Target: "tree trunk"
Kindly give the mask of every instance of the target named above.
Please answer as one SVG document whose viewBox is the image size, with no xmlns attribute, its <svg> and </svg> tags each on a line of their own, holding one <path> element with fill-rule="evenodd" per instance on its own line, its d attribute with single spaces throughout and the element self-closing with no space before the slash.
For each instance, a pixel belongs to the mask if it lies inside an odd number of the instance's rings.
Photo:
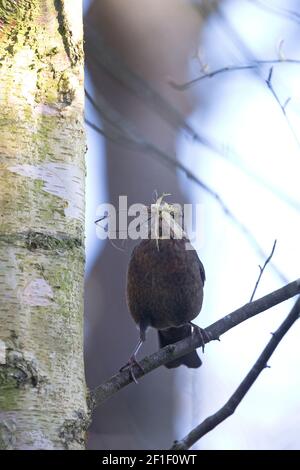
<svg viewBox="0 0 300 470">
<path fill-rule="evenodd" d="M 83 117 L 83 69 L 81 0 L 0 0 L 0 283 L 0 449 L 83 449 L 88 418 L 83 361 L 83 327 L 84 215 L 84 167 L 85 141 Z"/>
</svg>

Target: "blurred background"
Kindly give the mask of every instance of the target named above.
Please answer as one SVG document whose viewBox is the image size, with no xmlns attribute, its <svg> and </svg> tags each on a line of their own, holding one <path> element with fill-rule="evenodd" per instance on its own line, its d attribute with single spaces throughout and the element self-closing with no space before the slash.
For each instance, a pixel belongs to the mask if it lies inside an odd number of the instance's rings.
<svg viewBox="0 0 300 470">
<path fill-rule="evenodd" d="M 291 0 L 95 0 L 85 1 L 86 111 L 88 145 L 87 171 L 86 246 L 87 253 L 85 343 L 87 386 L 93 388 L 115 373 L 127 360 L 138 338 L 138 333 L 127 309 L 125 298 L 126 270 L 134 241 L 110 243 L 96 238 L 95 223 L 97 206 L 104 201 L 117 205 L 119 195 L 128 195 L 128 205 L 136 202 L 148 204 L 154 201 L 154 194 L 171 193 L 170 202 L 201 203 L 201 241 L 196 247 L 205 267 L 207 277 L 203 309 L 196 322 L 204 327 L 249 301 L 262 264 L 270 253 L 275 239 L 277 243 L 273 257 L 260 282 L 256 299 L 299 277 L 300 200 L 299 193 L 300 156 L 300 15 L 299 2 Z M 170 447 L 173 440 L 181 438 L 202 420 L 219 409 L 233 393 L 293 304 L 288 301 L 240 325 L 206 347 L 201 368 L 194 370 L 161 368 L 121 391 L 95 412 L 89 435 L 89 449 L 162 449 Z M 299 352 L 300 324 L 296 324 L 284 339 L 270 361 L 271 368 L 265 370 L 232 416 L 196 444 L 196 449 L 300 449 Z M 156 333 L 151 330 L 141 352 L 141 357 L 158 349 Z M 197 183 L 176 167 L 178 160 L 199 179 Z"/>
</svg>

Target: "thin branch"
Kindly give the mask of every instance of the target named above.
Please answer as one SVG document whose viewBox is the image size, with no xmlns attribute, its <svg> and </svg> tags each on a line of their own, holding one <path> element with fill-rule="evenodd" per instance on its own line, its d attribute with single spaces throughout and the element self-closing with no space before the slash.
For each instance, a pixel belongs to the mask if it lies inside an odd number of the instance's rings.
<svg viewBox="0 0 300 470">
<path fill-rule="evenodd" d="M 102 38 L 96 30 L 92 27 L 90 23 L 87 23 L 85 33 L 88 41 L 92 41 L 98 51 L 94 60 L 98 65 L 106 70 L 111 74 L 113 78 L 120 81 L 138 97 L 146 101 L 150 106 L 154 106 L 157 112 L 161 115 L 165 113 L 165 120 L 175 123 L 175 127 L 182 127 L 197 141 L 219 155 L 226 158 L 219 147 L 213 144 L 206 138 L 198 133 L 190 127 L 186 128 L 187 125 L 179 112 L 159 94 L 149 86 L 149 84 L 130 69 L 112 50 L 108 50 Z M 211 1 L 203 2 L 195 8 L 200 8 L 202 16 L 207 16 L 217 9 L 220 0 Z M 122 145 L 126 143 L 129 149 L 131 144 L 120 136 L 109 134 L 102 129 L 98 128 L 100 133 L 115 143 Z M 285 195 L 279 194 L 280 198 L 297 209 L 300 209 L 294 201 L 290 201 Z M 95 54 L 95 48 L 89 48 L 92 55 Z M 88 125 L 98 131 L 89 120 Z M 270 188 L 275 194 L 277 189 Z M 264 186 L 268 187 L 267 183 L 263 181 Z M 162 106 L 165 111 L 162 111 Z"/>
<path fill-rule="evenodd" d="M 180 91 L 184 91 L 197 83 L 202 81 L 208 78 L 212 78 L 217 75 L 229 72 L 232 72 L 244 70 L 252 70 L 259 69 L 263 65 L 287 64 L 286 63 L 292 64 L 296 64 L 300 65 L 300 60 L 294 59 L 272 59 L 270 60 L 257 60 L 253 63 L 241 65 L 235 65 L 223 67 L 202 75 L 190 81 L 181 84 L 171 80 L 168 83 L 174 88 Z"/>
<path fill-rule="evenodd" d="M 274 6 L 267 4 L 260 0 L 248 0 L 249 3 L 253 4 L 257 7 L 281 17 L 284 17 L 289 20 L 295 22 L 298 26 L 300 23 L 300 14 L 297 12 L 277 6 Z"/>
<path fill-rule="evenodd" d="M 286 112 L 286 103 L 282 105 L 278 96 L 274 89 L 272 82 L 273 66 L 270 68 L 269 75 L 267 80 L 263 78 L 260 65 L 284 63 L 295 63 L 300 64 L 300 60 L 290 59 L 284 59 L 280 58 L 276 60 L 257 60 L 248 47 L 243 41 L 227 19 L 219 9 L 218 14 L 222 21 L 225 28 L 228 32 L 234 43 L 238 43 L 243 50 L 249 63 L 245 65 L 239 65 L 231 67 L 225 67 L 210 73 L 205 74 L 197 78 L 183 84 L 178 84 L 173 81 L 169 81 L 169 84 L 174 88 L 181 91 L 187 89 L 205 78 L 212 77 L 221 73 L 240 70 L 251 70 L 255 72 L 258 77 L 264 81 L 283 114 L 290 131 L 298 146 L 300 149 L 300 143 Z"/>
<path fill-rule="evenodd" d="M 203 338 L 205 343 L 214 340 L 218 340 L 220 336 L 239 324 L 260 313 L 300 293 L 300 278 L 271 293 L 257 300 L 245 305 L 205 328 Z M 165 347 L 140 361 L 143 371 L 135 365 L 133 370 L 135 377 L 139 378 L 147 374 L 160 366 L 185 355 L 202 345 L 202 341 L 199 335 L 193 335 L 185 339 L 174 344 Z M 133 382 L 131 373 L 127 370 L 118 373 L 105 382 L 90 393 L 90 406 L 92 409 L 98 406 L 111 397 L 121 389 Z"/>
<path fill-rule="evenodd" d="M 277 241 L 278 240 L 275 240 L 273 245 L 272 250 L 269 256 L 266 260 L 263 266 L 264 267 L 259 266 L 260 272 L 253 291 L 249 302 L 252 302 L 253 299 L 257 289 L 263 273 L 267 265 L 270 261 L 274 253 Z"/>
<path fill-rule="evenodd" d="M 283 114 L 290 131 L 299 148 L 300 148 L 300 143 L 288 117 L 286 113 L 285 106 L 282 105 L 271 83 L 271 79 L 273 71 L 273 67 L 271 67 L 268 80 L 263 77 L 262 71 L 260 66 L 271 62 L 269 61 L 257 60 L 250 48 L 244 41 L 221 9 L 219 8 L 216 12 L 222 23 L 222 25 L 231 40 L 242 52 L 246 58 L 248 65 L 244 65 L 244 69 L 252 70 L 258 77 L 266 83 L 275 101 L 279 106 Z M 273 65 L 276 63 L 288 62 L 292 63 L 300 63 L 300 61 L 291 60 L 280 57 L 277 61 L 273 61 Z M 196 79 L 189 82 L 178 89 L 185 89 L 199 80 Z M 235 68 L 241 70 L 242 66 L 238 66 Z M 221 69 L 225 71 L 226 68 Z"/>
<path fill-rule="evenodd" d="M 240 51 L 247 61 L 254 64 L 257 60 L 256 54 L 252 50 L 250 45 L 249 47 L 249 41 L 245 41 L 232 21 L 232 15 L 228 15 L 225 9 L 220 8 L 217 13 L 223 30 L 227 35 L 233 45 Z M 259 75 L 260 71 L 259 70 L 254 72 Z"/>
<path fill-rule="evenodd" d="M 260 185 L 286 204 L 293 208 L 295 210 L 299 212 L 300 210 L 300 201 L 292 197 L 284 191 L 270 181 L 266 180 L 265 177 L 256 172 L 252 170 L 250 165 L 246 161 L 242 161 L 238 155 L 236 155 L 232 149 L 228 149 L 226 157 L 225 155 L 220 155 L 220 157 L 226 158 L 226 162 L 231 164 L 250 178 L 256 183 Z M 284 105 L 285 108 L 290 101 L 289 98 Z"/>
<path fill-rule="evenodd" d="M 131 142 L 135 149 L 143 152 L 173 170 L 178 169 L 182 171 L 187 177 L 193 181 L 215 200 L 225 214 L 238 228 L 244 236 L 248 239 L 263 260 L 266 256 L 252 232 L 240 221 L 223 201 L 219 194 L 207 185 L 181 162 L 163 151 L 158 147 L 141 136 L 133 124 L 124 119 L 118 112 L 110 107 L 103 96 L 97 95 L 97 103 L 85 89 L 86 97 L 92 105 L 99 113 L 101 117 L 116 128 L 118 132 L 118 138 L 122 135 L 126 142 Z M 273 269 L 282 281 L 286 283 L 286 279 L 276 266 L 272 264 Z M 93 129 L 97 131 L 97 127 L 88 121 L 88 125 L 92 125 Z M 99 128 L 99 133 L 103 136 L 103 130 Z"/>
<path fill-rule="evenodd" d="M 222 73 L 243 70 L 257 70 L 260 65 L 265 64 L 278 64 L 283 62 L 300 64 L 300 60 L 286 59 L 279 59 L 275 60 L 258 60 L 251 64 L 234 66 L 228 66 L 203 75 L 197 78 L 183 84 L 179 84 L 171 80 L 168 84 L 180 91 L 184 90 L 204 79 L 209 78 Z M 270 67 L 268 78 L 264 79 L 260 73 L 258 77 L 264 81 L 272 95 L 276 103 L 279 107 L 283 115 L 289 129 L 298 147 L 300 148 L 300 142 L 287 114 L 286 109 L 287 105 L 291 101 L 291 97 L 288 97 L 283 104 L 281 102 L 272 84 L 273 67 Z M 277 189 L 279 188 L 273 188 L 271 184 L 265 181 L 258 175 L 253 175 L 253 172 L 244 166 L 243 171 L 253 177 L 280 198 L 297 210 L 299 210 L 299 203 Z M 232 160 L 228 159 L 227 161 L 234 163 Z M 218 152 L 220 156 L 222 154 Z"/>
<path fill-rule="evenodd" d="M 271 339 L 249 372 L 234 393 L 221 409 L 214 414 L 205 419 L 202 423 L 197 426 L 180 441 L 175 441 L 171 449 L 174 450 L 184 450 L 188 449 L 196 443 L 201 438 L 234 413 L 236 409 L 241 402 L 262 371 L 269 366 L 266 364 L 285 335 L 299 317 L 300 311 L 300 297 L 299 297 L 290 313 L 275 333 L 273 333 Z"/>
<path fill-rule="evenodd" d="M 288 126 L 290 131 L 292 134 L 298 146 L 299 147 L 300 147 L 300 143 L 296 134 L 287 115 L 286 110 L 286 106 L 287 104 L 290 100 L 290 98 L 282 105 L 278 96 L 274 89 L 273 84 L 272 86 L 273 67 L 271 67 L 269 73 L 267 80 L 265 80 L 265 82 L 268 88 L 272 94 L 275 100 L 279 106 L 283 114 Z"/>
<path fill-rule="evenodd" d="M 288 97 L 284 103 L 283 106 L 284 111 L 286 111 L 286 108 L 289 103 L 290 103 L 291 99 L 291 97 Z"/>
<path fill-rule="evenodd" d="M 135 143 L 130 140 L 129 140 L 123 135 L 115 130 L 115 128 L 113 132 L 109 132 L 100 127 L 92 122 L 87 118 L 85 116 L 85 123 L 92 129 L 103 137 L 112 142 L 118 145 L 122 146 L 123 149 L 125 145 L 129 150 L 139 150 L 137 147 L 136 143 Z"/>
<path fill-rule="evenodd" d="M 220 10 L 219 15 L 222 20 L 222 23 L 224 27 L 228 32 L 230 36 L 236 44 L 238 44 L 243 51 L 245 56 L 250 63 L 258 63 L 256 58 L 250 49 L 247 44 L 245 44 L 239 33 L 235 29 L 232 25 L 230 21 Z M 268 78 L 266 81 L 261 70 L 262 69 L 255 69 L 254 71 L 258 77 L 264 81 L 267 85 L 271 93 L 283 114 L 290 131 L 292 134 L 299 148 L 300 147 L 300 143 L 294 130 L 286 113 L 285 107 L 281 103 L 272 85 L 273 65 L 270 69 Z M 278 57 L 282 60 L 284 60 L 282 57 Z M 279 50 L 279 56 L 281 55 Z"/>
<path fill-rule="evenodd" d="M 273 66 L 272 66 L 269 71 L 268 77 L 265 81 L 266 84 L 269 89 L 273 95 L 278 104 L 282 111 L 284 115 L 285 117 L 286 115 L 286 113 L 284 107 L 282 106 L 278 96 L 275 91 L 272 84 L 273 68 Z"/>
<path fill-rule="evenodd" d="M 252 171 L 248 165 L 241 162 L 236 155 L 232 153 L 228 156 L 226 156 L 220 152 L 217 154 L 222 158 L 226 158 L 226 162 L 236 167 L 259 184 L 269 191 L 278 198 L 295 210 L 300 212 L 300 203 L 288 195 L 279 188 L 274 186 L 271 182 L 267 181 L 261 176 Z M 124 145 L 129 150 L 135 151 L 140 149 L 136 142 L 128 139 L 121 131 L 118 132 L 114 126 L 112 133 L 96 125 L 87 118 L 85 118 L 85 123 L 96 132 L 110 141 L 124 148 Z M 283 282 L 287 281 L 281 276 L 280 276 Z M 285 105 L 285 107 L 288 103 L 288 100 Z"/>
<path fill-rule="evenodd" d="M 204 80 L 208 78 L 212 78 L 217 75 L 222 74 L 226 72 L 233 72 L 241 70 L 247 70 L 257 68 L 257 64 L 250 64 L 246 65 L 240 65 L 226 66 L 204 74 L 189 81 L 183 83 L 179 83 L 171 79 L 168 80 L 168 83 L 175 89 L 179 91 L 183 91 L 186 90 L 199 82 Z"/>
<path fill-rule="evenodd" d="M 253 63 L 258 63 L 258 61 L 247 44 L 243 40 L 240 35 L 232 25 L 230 20 L 219 10 L 218 13 L 222 21 L 223 26 L 227 31 L 229 35 L 232 39 L 234 43 L 238 45 L 243 52 L 248 62 Z M 255 74 L 266 83 L 272 95 L 279 107 L 283 114 L 290 131 L 292 134 L 299 148 L 300 147 L 300 143 L 287 115 L 284 107 L 281 103 L 272 85 L 273 65 L 270 69 L 269 76 L 266 81 L 260 68 L 254 69 Z M 284 60 L 281 56 L 279 59 Z M 281 55 L 279 50 L 279 56 Z"/>
</svg>

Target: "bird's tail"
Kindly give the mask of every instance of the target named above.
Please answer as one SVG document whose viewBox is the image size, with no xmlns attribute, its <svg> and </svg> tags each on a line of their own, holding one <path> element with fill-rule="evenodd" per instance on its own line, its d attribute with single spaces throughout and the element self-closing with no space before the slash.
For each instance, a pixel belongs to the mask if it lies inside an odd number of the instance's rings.
<svg viewBox="0 0 300 470">
<path fill-rule="evenodd" d="M 159 344 L 160 348 L 170 344 L 173 344 L 191 335 L 191 325 L 187 324 L 177 328 L 170 328 L 163 330 L 158 330 Z M 165 364 L 166 368 L 173 368 L 177 367 L 181 365 L 185 365 L 189 368 L 197 368 L 201 366 L 202 362 L 195 350 L 179 358 Z"/>
</svg>

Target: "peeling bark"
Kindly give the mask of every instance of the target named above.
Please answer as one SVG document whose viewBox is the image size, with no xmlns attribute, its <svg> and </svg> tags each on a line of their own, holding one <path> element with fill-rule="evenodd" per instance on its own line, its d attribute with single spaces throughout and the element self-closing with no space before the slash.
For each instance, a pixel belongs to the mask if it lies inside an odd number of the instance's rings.
<svg viewBox="0 0 300 470">
<path fill-rule="evenodd" d="M 81 1 L 67 0 L 0 0 L 0 290 L 0 449 L 84 449 L 85 433 L 89 419 L 87 407 L 83 362 L 83 327 L 84 211 L 85 141 L 83 115 L 83 57 L 82 46 Z"/>
</svg>

